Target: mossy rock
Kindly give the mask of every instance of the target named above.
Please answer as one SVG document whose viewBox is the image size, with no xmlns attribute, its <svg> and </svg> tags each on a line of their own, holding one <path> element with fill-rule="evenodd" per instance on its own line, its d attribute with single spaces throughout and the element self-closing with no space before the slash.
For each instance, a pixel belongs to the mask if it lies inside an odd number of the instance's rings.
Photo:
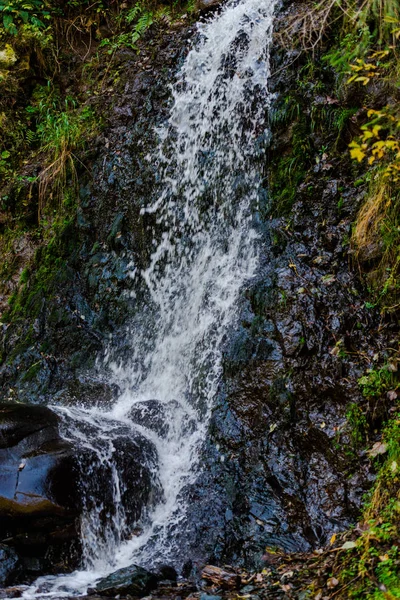
<svg viewBox="0 0 400 600">
<path fill-rule="evenodd" d="M 4 48 L 0 51 L 0 68 L 3 69 L 8 69 L 13 66 L 18 59 L 16 54 L 10 44 L 6 44 Z"/>
</svg>

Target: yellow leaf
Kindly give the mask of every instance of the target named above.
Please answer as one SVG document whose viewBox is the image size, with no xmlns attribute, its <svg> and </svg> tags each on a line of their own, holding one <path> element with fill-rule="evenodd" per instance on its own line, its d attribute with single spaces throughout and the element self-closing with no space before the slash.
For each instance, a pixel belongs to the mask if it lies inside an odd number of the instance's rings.
<svg viewBox="0 0 400 600">
<path fill-rule="evenodd" d="M 334 533 L 331 538 L 330 541 L 330 545 L 333 545 L 335 543 L 337 536 L 337 535 L 338 534 Z"/>
<path fill-rule="evenodd" d="M 386 144 L 386 142 L 384 141 L 378 141 L 374 143 L 372 147 L 378 149 L 382 149 Z"/>
<path fill-rule="evenodd" d="M 353 147 L 350 151 L 351 158 L 357 160 L 358 162 L 362 162 L 366 155 L 363 151 L 360 146 L 356 147 Z"/>
<path fill-rule="evenodd" d="M 366 129 L 363 133 L 363 139 L 367 140 L 373 137 L 373 133 L 371 131 L 367 130 Z"/>
<path fill-rule="evenodd" d="M 355 78 L 356 83 L 357 82 L 361 82 L 364 84 L 362 85 L 367 85 L 369 83 L 370 79 L 369 77 L 363 76 L 359 76 Z"/>
<path fill-rule="evenodd" d="M 369 63 L 364 63 L 364 69 L 368 71 L 374 70 L 377 69 L 377 66 L 373 64 Z"/>
<path fill-rule="evenodd" d="M 377 51 L 373 53 L 370 57 L 372 60 L 376 58 L 382 58 L 389 55 L 390 51 L 388 50 L 384 50 L 380 51 Z"/>
</svg>

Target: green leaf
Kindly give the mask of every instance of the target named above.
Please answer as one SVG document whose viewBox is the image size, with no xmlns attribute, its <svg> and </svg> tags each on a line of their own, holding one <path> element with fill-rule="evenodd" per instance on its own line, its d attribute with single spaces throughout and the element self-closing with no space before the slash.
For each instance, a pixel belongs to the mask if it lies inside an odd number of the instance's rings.
<svg viewBox="0 0 400 600">
<path fill-rule="evenodd" d="M 15 35 L 17 34 L 17 29 L 13 21 L 13 17 L 7 14 L 3 16 L 3 23 L 5 28 L 8 34 Z"/>
<path fill-rule="evenodd" d="M 34 16 L 32 16 L 31 19 L 31 23 L 37 27 L 40 28 L 40 27 L 44 27 L 44 23 L 41 20 Z"/>
<path fill-rule="evenodd" d="M 13 18 L 11 15 L 7 14 L 3 16 L 3 23 L 5 28 L 8 29 L 13 22 Z"/>
</svg>

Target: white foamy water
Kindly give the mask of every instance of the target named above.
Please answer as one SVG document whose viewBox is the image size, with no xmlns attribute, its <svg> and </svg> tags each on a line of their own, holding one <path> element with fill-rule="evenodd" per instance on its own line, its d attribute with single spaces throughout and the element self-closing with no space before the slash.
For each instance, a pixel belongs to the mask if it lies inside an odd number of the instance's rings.
<svg viewBox="0 0 400 600">
<path fill-rule="evenodd" d="M 160 231 L 147 269 L 131 275 L 145 282 L 148 300 L 146 310 L 128 329 L 131 341 L 131 357 L 121 362 L 111 344 L 105 361 L 112 378 L 123 392 L 110 409 L 55 408 L 64 418 L 63 435 L 93 454 L 93 461 L 85 476 L 89 486 L 83 489 L 85 511 L 82 519 L 83 569 L 68 576 L 40 578 L 24 595 L 25 599 L 67 596 L 82 593 L 100 577 L 133 563 L 149 566 L 160 560 L 174 564 L 178 551 L 175 532 L 184 527 L 187 489 L 198 477 L 200 456 L 221 374 L 222 348 L 230 327 L 235 323 L 239 295 L 244 283 L 254 276 L 257 266 L 257 237 L 253 224 L 261 184 L 260 165 L 268 137 L 265 124 L 270 98 L 268 91 L 269 57 L 275 0 L 231 0 L 211 20 L 199 25 L 199 40 L 189 53 L 172 89 L 172 102 L 169 121 L 158 133 L 160 139 L 159 152 L 149 159 L 158 163 L 161 191 L 158 199 L 143 210 L 154 214 Z M 138 437 L 149 442 L 150 451 L 147 468 L 151 474 L 153 490 L 150 501 L 133 527 L 127 516 L 128 505 L 123 502 L 125 483 L 117 466 L 118 440 Z M 100 492 L 98 498 L 90 481 L 108 476 L 114 507 L 108 514 Z"/>
</svg>

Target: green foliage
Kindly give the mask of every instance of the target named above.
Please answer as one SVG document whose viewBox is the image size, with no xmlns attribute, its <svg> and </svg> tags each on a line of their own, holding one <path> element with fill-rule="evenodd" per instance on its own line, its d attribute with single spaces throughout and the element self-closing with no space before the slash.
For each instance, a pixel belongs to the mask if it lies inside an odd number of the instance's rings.
<svg viewBox="0 0 400 600">
<path fill-rule="evenodd" d="M 360 209 L 353 231 L 352 243 L 361 268 L 365 268 L 367 280 L 372 292 L 373 305 L 379 305 L 383 312 L 396 312 L 400 306 L 400 224 L 399 220 L 400 194 L 398 186 L 400 179 L 400 112 L 396 101 L 383 106 L 378 96 L 374 107 L 374 92 L 371 100 L 363 90 L 384 89 L 387 97 L 395 96 L 400 83 L 400 61 L 396 46 L 400 36 L 400 5 L 393 0 L 365 0 L 359 8 L 353 6 L 345 21 L 348 32 L 336 48 L 330 51 L 324 58 L 340 73 L 341 83 L 346 78 L 346 84 L 365 96 L 367 106 L 364 110 L 365 115 L 360 134 L 352 139 L 349 146 L 351 158 L 366 170 L 364 180 L 369 182 L 364 202 Z M 342 92 L 342 96 L 348 94 L 347 90 Z"/>
<path fill-rule="evenodd" d="M 381 397 L 385 392 L 393 388 L 395 385 L 394 370 L 397 368 L 391 364 L 387 364 L 378 369 L 369 369 L 366 375 L 362 376 L 358 381 L 364 396 L 368 399 Z"/>
<path fill-rule="evenodd" d="M 399 530 L 400 516 L 400 498 L 399 494 L 400 472 L 400 413 L 389 422 L 384 430 L 382 438 L 382 444 L 384 460 L 377 458 L 378 472 L 375 484 L 364 510 L 365 529 L 357 541 L 357 556 L 353 556 L 351 566 L 354 573 L 363 579 L 349 589 L 349 598 L 368 599 L 400 598 Z"/>
<path fill-rule="evenodd" d="M 350 119 L 358 112 L 358 108 L 338 108 L 335 113 L 333 121 L 333 126 L 337 131 L 337 142 L 338 142 L 346 128 L 348 124 Z"/>
<path fill-rule="evenodd" d="M 75 150 L 83 141 L 83 132 L 87 133 L 94 127 L 95 119 L 93 110 L 88 106 L 78 109 L 76 100 L 69 96 L 61 100 L 59 93 L 50 84 L 38 87 L 33 103 L 26 108 L 28 114 L 36 118 L 36 131 L 30 130 L 26 134 L 28 142 L 32 145 L 39 143 L 41 150 L 50 150 L 55 159 L 67 150 Z"/>
<path fill-rule="evenodd" d="M 312 586 L 314 591 L 320 590 L 314 597 L 325 597 L 337 600 L 389 600 L 400 598 L 400 529 L 400 414 L 395 414 L 383 429 L 382 436 L 367 453 L 373 462 L 376 469 L 376 478 L 372 489 L 365 500 L 363 511 L 354 530 L 346 533 L 344 537 L 332 535 L 331 544 L 340 541 L 336 548 L 327 550 L 323 561 L 329 561 L 329 567 L 319 564 L 317 568 L 312 564 L 315 580 Z M 328 560 L 332 552 L 336 554 L 334 561 Z M 354 416 L 354 405 L 348 411 Z M 323 572 L 323 581 L 319 578 Z M 354 417 L 359 421 L 359 414 Z"/>
<path fill-rule="evenodd" d="M 2 13 L 2 20 L 4 28 L 7 34 L 12 35 L 16 35 L 18 32 L 18 27 L 22 24 L 30 24 L 36 28 L 40 29 L 45 27 L 45 21 L 50 19 L 50 13 L 47 9 L 45 2 L 41 0 L 0 0 L 0 13 Z"/>
<path fill-rule="evenodd" d="M 291 134 L 289 151 L 282 156 L 277 157 L 271 167 L 271 173 L 269 183 L 270 187 L 271 205 L 271 211 L 275 214 L 283 215 L 289 212 L 296 196 L 297 188 L 304 180 L 307 168 L 310 164 L 312 148 L 310 138 L 310 130 L 313 126 L 313 122 L 305 116 L 301 109 L 301 105 L 293 99 L 289 100 L 285 100 L 284 110 L 278 108 L 279 112 L 275 113 L 275 123 L 289 123 L 294 117 L 295 121 L 289 130 Z"/>
<path fill-rule="evenodd" d="M 49 81 L 48 86 L 38 86 L 32 98 L 32 103 L 25 109 L 36 125 L 35 129 L 29 129 L 27 133 L 27 140 L 32 147 L 39 147 L 40 152 L 47 154 L 47 164 L 38 177 L 39 185 L 39 218 L 43 215 L 43 211 L 49 199 L 55 199 L 60 206 L 67 191 L 67 182 L 69 182 L 69 188 L 75 189 L 77 185 L 76 164 L 75 166 L 76 156 L 74 152 L 79 148 L 96 132 L 98 127 L 93 110 L 88 106 L 78 107 L 75 99 L 69 96 L 62 99 L 57 89 L 52 86 Z"/>
<path fill-rule="evenodd" d="M 356 30 L 352 30 L 348 33 L 344 35 L 340 31 L 337 42 L 321 59 L 331 66 L 341 77 L 341 82 L 346 74 L 348 74 L 349 69 L 349 65 L 353 63 L 359 56 L 364 56 L 369 49 L 372 42 L 372 35 L 368 28 L 363 28 Z"/>
<path fill-rule="evenodd" d="M 137 42 L 142 36 L 151 26 L 154 22 L 162 18 L 170 15 L 170 9 L 164 6 L 156 8 L 150 8 L 148 3 L 144 1 L 138 1 L 132 8 L 125 11 L 119 16 L 119 28 L 124 30 L 111 38 L 105 38 L 100 45 L 108 47 L 108 53 L 112 54 L 121 47 L 127 47 L 133 49 L 137 49 Z"/>
<path fill-rule="evenodd" d="M 353 445 L 355 449 L 360 449 L 365 442 L 367 438 L 367 434 L 368 430 L 366 417 L 359 405 L 352 403 L 347 409 L 346 416 L 350 429 L 350 433 Z"/>
<path fill-rule="evenodd" d="M 0 153 L 0 175 L 3 176 L 7 176 L 11 173 L 10 168 L 9 160 L 11 155 L 9 151 L 8 150 L 4 150 L 4 151 Z"/>
</svg>

